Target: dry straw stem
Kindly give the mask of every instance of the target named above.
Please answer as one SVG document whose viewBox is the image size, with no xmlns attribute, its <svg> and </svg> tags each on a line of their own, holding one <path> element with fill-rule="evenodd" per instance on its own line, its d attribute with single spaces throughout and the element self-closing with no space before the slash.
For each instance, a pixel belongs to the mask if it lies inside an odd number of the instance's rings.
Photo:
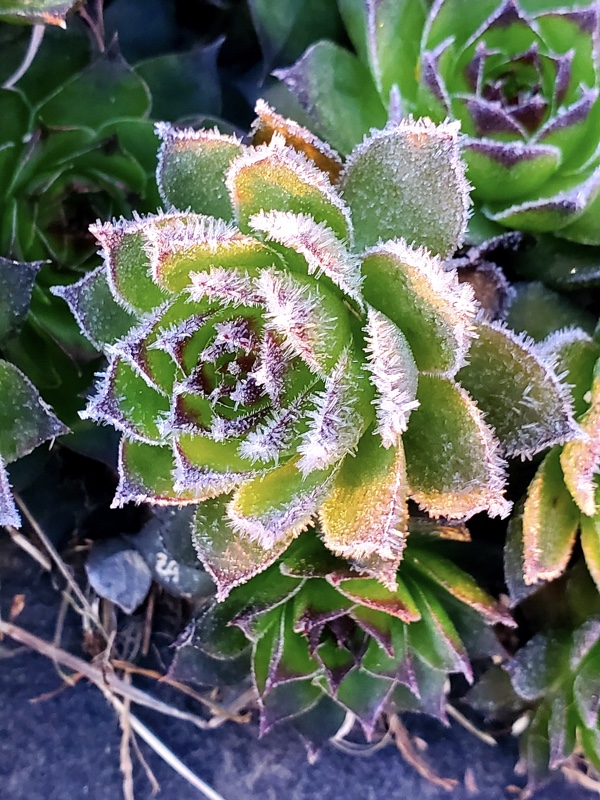
<svg viewBox="0 0 600 800">
<path fill-rule="evenodd" d="M 0 620 L 0 635 L 5 635 L 33 650 L 83 675 L 96 685 L 117 711 L 121 717 L 127 713 L 126 705 L 114 695 L 119 694 L 129 702 L 133 702 L 155 710 L 166 715 L 189 721 L 203 729 L 207 727 L 206 721 L 192 714 L 183 712 L 157 700 L 132 686 L 109 671 L 101 669 L 45 641 L 14 624 Z M 225 800 L 190 770 L 139 719 L 130 713 L 128 723 L 132 731 L 138 734 L 155 752 L 192 785 L 204 794 L 210 800 Z M 125 776 L 124 783 L 128 782 Z"/>
</svg>

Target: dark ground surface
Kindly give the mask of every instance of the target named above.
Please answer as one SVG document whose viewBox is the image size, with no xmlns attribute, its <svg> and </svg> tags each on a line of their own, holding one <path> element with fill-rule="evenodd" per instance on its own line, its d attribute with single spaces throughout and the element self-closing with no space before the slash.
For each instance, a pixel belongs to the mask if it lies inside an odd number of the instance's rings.
<svg viewBox="0 0 600 800">
<path fill-rule="evenodd" d="M 440 775 L 460 780 L 457 789 L 450 795 L 419 777 L 391 746 L 368 758 L 346 755 L 329 745 L 315 765 L 307 764 L 304 748 L 296 737 L 282 730 L 257 741 L 255 727 L 227 723 L 215 731 L 204 731 L 141 709 L 135 712 L 182 760 L 227 800 L 392 800 L 403 798 L 467 800 L 498 800 L 517 796 L 505 787 L 520 783 L 513 773 L 517 745 L 509 736 L 492 749 L 455 724 L 448 731 L 440 725 L 419 720 L 410 724 L 411 730 L 430 742 L 426 757 Z M 24 650 L 8 655 L 15 645 L 6 641 L 0 643 L 0 799 L 10 800 L 121 800 L 121 777 L 119 770 L 119 727 L 114 713 L 98 690 L 83 681 L 43 702 L 31 703 L 31 699 L 61 686 L 54 666 L 42 656 Z M 16 623 L 41 637 L 51 640 L 60 598 L 47 576 L 11 544 L 4 532 L 0 530 L 0 610 L 7 619 L 13 595 L 24 592 L 27 603 Z M 161 785 L 160 800 L 193 800 L 202 796 L 142 744 L 143 750 Z M 536 800 L 590 800 L 597 795 L 559 780 L 537 793 Z M 136 767 L 136 800 L 146 800 L 152 793 L 140 767 Z M 67 626 L 64 645 L 76 645 L 80 633 L 75 619 Z M 471 768 L 478 791 L 463 784 L 466 767 Z"/>
</svg>

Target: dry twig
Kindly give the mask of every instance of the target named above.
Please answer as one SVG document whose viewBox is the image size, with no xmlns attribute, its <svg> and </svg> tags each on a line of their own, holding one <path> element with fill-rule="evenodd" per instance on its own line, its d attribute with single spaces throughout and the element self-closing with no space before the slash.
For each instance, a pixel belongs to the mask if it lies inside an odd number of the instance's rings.
<svg viewBox="0 0 600 800">
<path fill-rule="evenodd" d="M 429 765 L 416 750 L 412 743 L 408 732 L 400 720 L 398 714 L 393 714 L 388 717 L 389 729 L 393 735 L 397 746 L 405 760 L 423 777 L 433 784 L 441 788 L 446 791 L 452 791 L 458 784 L 457 780 L 450 778 L 443 778 L 437 775 Z"/>
</svg>

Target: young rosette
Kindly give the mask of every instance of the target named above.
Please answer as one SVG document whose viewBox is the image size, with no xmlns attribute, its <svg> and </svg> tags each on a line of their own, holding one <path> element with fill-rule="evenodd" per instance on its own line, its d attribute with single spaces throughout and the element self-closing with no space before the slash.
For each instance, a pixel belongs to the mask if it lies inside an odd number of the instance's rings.
<svg viewBox="0 0 600 800">
<path fill-rule="evenodd" d="M 116 504 L 147 501 L 160 504 L 200 503 L 193 532 L 200 557 L 217 584 L 219 597 L 270 565 L 316 518 L 326 547 L 392 588 L 406 539 L 408 497 L 433 517 L 466 518 L 481 511 L 505 516 L 503 455 L 528 455 L 579 433 L 556 375 L 535 350 L 496 323 L 477 322 L 472 290 L 441 262 L 459 245 L 467 223 L 468 187 L 458 153 L 457 126 L 407 121 L 373 132 L 344 162 L 324 143 L 259 102 L 252 146 L 214 131 L 181 131 L 162 124 L 158 179 L 166 206 L 185 210 L 94 226 L 105 264 L 73 286 L 59 289 L 88 336 L 107 353 L 108 366 L 87 406 L 86 417 L 114 425 L 123 432 Z"/>
<path fill-rule="evenodd" d="M 461 0 L 435 0 L 429 9 L 422 0 L 343 0 L 340 7 L 358 55 L 354 56 L 329 42 L 317 42 L 294 66 L 279 73 L 314 120 L 316 129 L 326 134 L 334 128 L 342 148 L 363 135 L 367 128 L 399 113 L 410 113 L 440 122 L 448 118 L 459 120 L 465 137 L 463 152 L 476 201 L 490 219 L 504 226 L 534 232 L 550 232 L 582 244 L 600 244 L 600 133 L 599 67 L 600 3 L 544 0 L 485 0 L 465 3 Z"/>
</svg>

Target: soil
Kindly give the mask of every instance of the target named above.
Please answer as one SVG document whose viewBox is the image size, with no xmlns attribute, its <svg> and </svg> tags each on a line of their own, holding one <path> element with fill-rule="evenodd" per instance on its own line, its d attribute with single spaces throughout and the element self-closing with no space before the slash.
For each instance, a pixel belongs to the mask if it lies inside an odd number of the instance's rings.
<svg viewBox="0 0 600 800">
<path fill-rule="evenodd" d="M 135 713 L 198 775 L 227 800 L 373 800 L 403 798 L 467 800 L 503 800 L 517 796 L 515 788 L 523 782 L 512 772 L 517 758 L 516 741 L 505 736 L 494 749 L 480 741 L 459 725 L 444 726 L 418 718 L 406 721 L 410 731 L 428 742 L 427 759 L 441 776 L 457 778 L 458 786 L 450 795 L 419 776 L 391 745 L 369 757 L 350 756 L 328 745 L 315 765 L 308 764 L 304 747 L 292 732 L 281 729 L 258 741 L 256 725 L 228 723 L 213 731 L 200 731 L 188 723 L 172 720 L 139 708 Z M 52 662 L 4 640 L 0 644 L 0 798 L 6 800 L 118 800 L 122 797 L 122 779 L 119 769 L 120 733 L 116 716 L 98 690 L 84 681 L 56 693 L 49 699 L 34 701 L 41 695 L 61 688 L 61 680 Z M 25 594 L 25 604 L 15 623 L 45 639 L 52 640 L 61 597 L 49 577 L 0 530 L 0 611 L 7 620 L 15 594 Z M 159 800 L 196 800 L 202 796 L 142 743 L 142 749 L 161 786 Z M 558 778 L 535 796 L 537 800 L 590 800 L 597 795 Z M 68 618 L 61 646 L 77 652 L 82 631 L 77 616 Z M 151 788 L 139 764 L 135 768 L 136 800 L 151 798 Z"/>
</svg>

